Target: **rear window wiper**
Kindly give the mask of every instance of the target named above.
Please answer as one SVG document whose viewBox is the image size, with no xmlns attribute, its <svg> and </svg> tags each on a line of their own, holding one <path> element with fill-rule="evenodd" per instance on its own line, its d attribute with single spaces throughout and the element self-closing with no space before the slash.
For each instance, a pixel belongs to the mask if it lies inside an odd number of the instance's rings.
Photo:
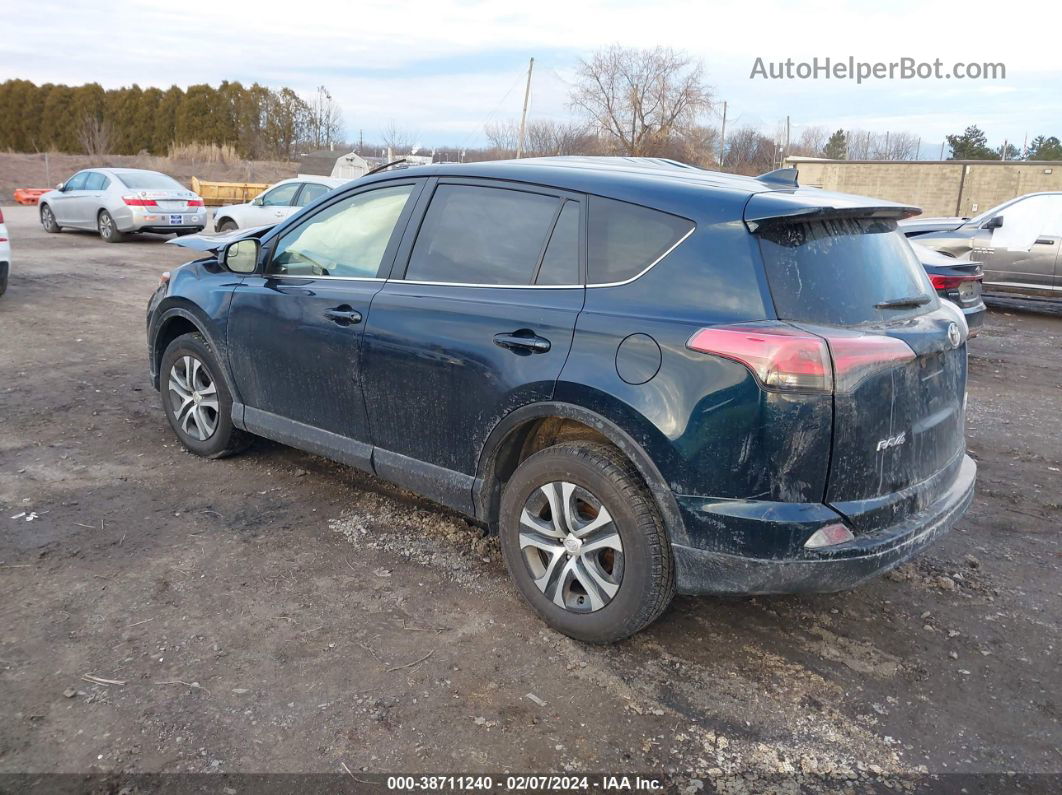
<svg viewBox="0 0 1062 795">
<path fill-rule="evenodd" d="M 927 295 L 914 296 L 887 300 L 876 304 L 876 308 L 882 309 L 891 308 L 897 308 L 916 307 L 924 305 L 930 302 L 931 297 Z"/>
</svg>

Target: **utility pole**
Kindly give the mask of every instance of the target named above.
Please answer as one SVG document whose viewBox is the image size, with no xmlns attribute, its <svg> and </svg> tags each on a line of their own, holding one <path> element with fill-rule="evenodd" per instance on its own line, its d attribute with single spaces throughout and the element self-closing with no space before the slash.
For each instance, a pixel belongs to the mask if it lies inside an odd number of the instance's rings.
<svg viewBox="0 0 1062 795">
<path fill-rule="evenodd" d="M 521 118 L 516 158 L 518 159 L 522 157 L 524 147 L 526 124 L 526 118 L 530 92 L 532 75 L 534 62 L 534 57 L 530 58 L 522 113 Z"/>
<path fill-rule="evenodd" d="M 784 160 L 789 156 L 790 142 L 790 115 L 786 115 L 785 142 L 785 147 L 779 165 L 780 168 L 785 166 Z"/>
<path fill-rule="evenodd" d="M 1005 138 L 1002 148 L 1001 161 L 1006 161 L 1007 157 L 1007 150 L 1008 142 Z"/>
<path fill-rule="evenodd" d="M 944 159 L 943 154 L 944 156 L 944 149 L 946 141 L 942 141 L 940 153 L 939 160 L 943 161 Z"/>
<path fill-rule="evenodd" d="M 723 165 L 725 152 L 725 136 L 726 128 L 727 106 L 727 102 L 724 100 L 723 105 L 719 152 L 719 156 L 718 160 L 721 169 Z"/>
</svg>

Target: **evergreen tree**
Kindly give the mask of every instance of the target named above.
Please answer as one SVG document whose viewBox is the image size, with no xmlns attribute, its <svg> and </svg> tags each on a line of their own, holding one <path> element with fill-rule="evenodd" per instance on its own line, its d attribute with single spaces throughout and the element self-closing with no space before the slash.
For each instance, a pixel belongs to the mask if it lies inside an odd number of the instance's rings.
<svg viewBox="0 0 1062 795">
<path fill-rule="evenodd" d="M 847 155 L 847 137 L 844 129 L 839 129 L 831 135 L 823 150 L 823 156 L 830 159 L 846 159 Z"/>
<path fill-rule="evenodd" d="M 966 128 L 962 135 L 947 135 L 946 139 L 951 151 L 950 160 L 980 160 L 999 159 L 999 154 L 987 145 L 987 135 L 974 124 Z"/>
</svg>

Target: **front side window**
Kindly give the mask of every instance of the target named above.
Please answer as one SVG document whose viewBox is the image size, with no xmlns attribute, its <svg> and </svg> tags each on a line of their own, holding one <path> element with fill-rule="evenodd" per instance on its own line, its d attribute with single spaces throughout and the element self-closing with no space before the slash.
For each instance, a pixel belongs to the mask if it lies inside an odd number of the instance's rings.
<svg viewBox="0 0 1062 795">
<path fill-rule="evenodd" d="M 330 187 L 317 183 L 304 183 L 303 189 L 297 200 L 296 206 L 305 207 L 318 199 L 329 191 Z"/>
<path fill-rule="evenodd" d="M 1002 215 L 1003 224 L 992 231 L 992 247 L 999 249 L 1028 251 L 1040 236 L 1062 236 L 1062 195 L 1045 194 L 1029 197 L 1014 203 L 996 215 Z"/>
<path fill-rule="evenodd" d="M 87 179 L 88 172 L 79 172 L 68 180 L 65 184 L 63 190 L 64 192 L 84 189 L 85 183 Z"/>
<path fill-rule="evenodd" d="M 280 185 L 263 194 L 262 201 L 263 206 L 289 206 L 299 188 L 301 183 L 295 182 Z"/>
<path fill-rule="evenodd" d="M 607 284 L 626 281 L 639 275 L 658 260 L 694 228 L 694 224 L 687 219 L 630 203 L 591 196 L 588 223 L 588 284 Z"/>
<path fill-rule="evenodd" d="M 442 185 L 437 188 L 426 213 L 412 253 L 406 275 L 406 280 L 484 285 L 527 285 L 531 283 L 560 202 L 558 197 L 510 189 L 461 185 Z"/>
<path fill-rule="evenodd" d="M 413 185 L 406 184 L 367 191 L 337 202 L 310 217 L 280 238 L 267 272 L 278 275 L 323 276 L 372 278 L 379 277 L 385 254 L 399 218 L 413 190 Z"/>
</svg>

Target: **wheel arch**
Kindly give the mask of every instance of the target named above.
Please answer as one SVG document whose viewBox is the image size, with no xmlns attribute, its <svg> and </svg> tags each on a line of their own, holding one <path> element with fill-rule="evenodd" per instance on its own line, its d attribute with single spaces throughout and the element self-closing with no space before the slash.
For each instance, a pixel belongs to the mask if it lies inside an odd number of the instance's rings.
<svg viewBox="0 0 1062 795">
<path fill-rule="evenodd" d="M 522 407 L 508 414 L 492 429 L 480 453 L 473 496 L 477 519 L 484 522 L 492 532 L 496 532 L 502 491 L 505 483 L 521 462 L 538 449 L 561 440 L 577 439 L 600 440 L 616 448 L 631 461 L 653 496 L 670 539 L 674 543 L 686 544 L 688 538 L 674 494 L 656 465 L 640 443 L 618 424 L 592 409 L 563 401 L 546 401 Z"/>
<path fill-rule="evenodd" d="M 230 393 L 236 403 L 241 401 L 231 375 L 223 348 L 208 330 L 209 324 L 199 314 L 195 305 L 182 299 L 171 299 L 175 302 L 161 310 L 153 324 L 150 342 L 151 368 L 153 383 L 156 389 L 160 389 L 161 373 L 161 359 L 166 349 L 173 340 L 187 333 L 200 333 L 217 356 L 217 362 Z"/>
</svg>

